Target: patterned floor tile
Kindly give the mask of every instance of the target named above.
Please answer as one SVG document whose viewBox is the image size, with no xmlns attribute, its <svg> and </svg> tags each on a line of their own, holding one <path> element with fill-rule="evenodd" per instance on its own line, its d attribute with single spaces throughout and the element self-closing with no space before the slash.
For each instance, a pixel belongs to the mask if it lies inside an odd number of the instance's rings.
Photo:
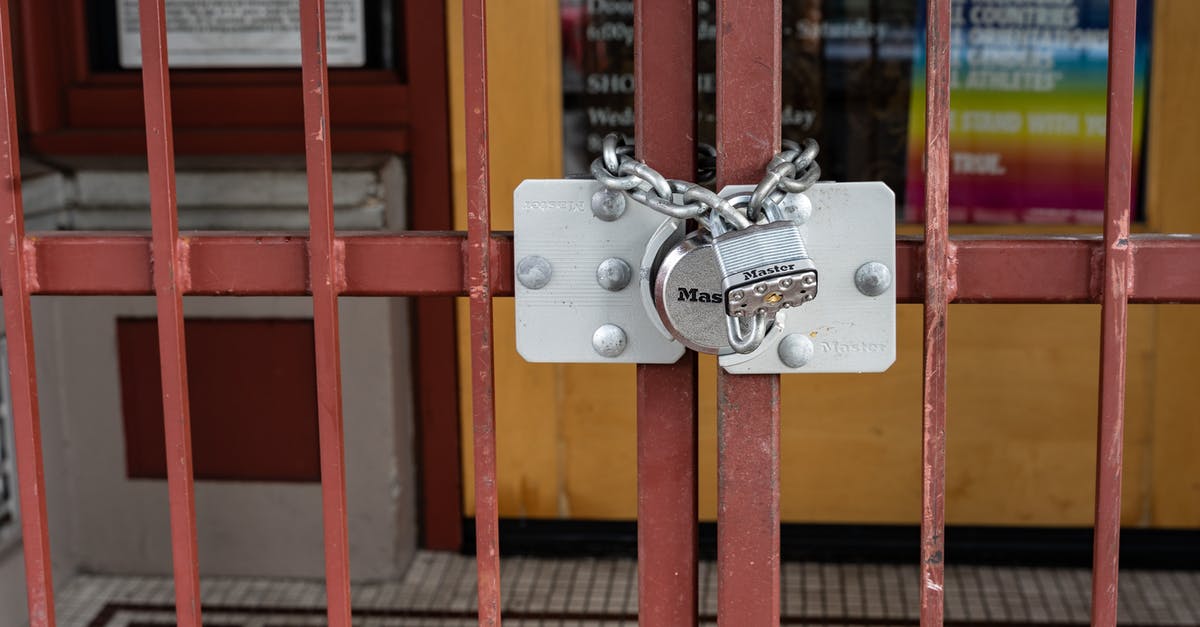
<svg viewBox="0 0 1200 627">
<path fill-rule="evenodd" d="M 636 562 L 629 559 L 548 559 L 517 557 L 502 560 L 502 596 L 505 624 L 517 627 L 635 627 L 637 606 Z M 1089 609 L 1090 571 L 1080 569 L 950 566 L 946 572 L 946 623 L 972 627 L 1023 624 L 1047 626 L 1087 625 Z M 898 565 L 786 563 L 781 576 L 783 624 L 850 626 L 916 625 L 917 618 L 917 568 Z M 446 553 L 421 552 L 401 580 L 354 585 L 355 627 L 453 627 L 474 625 L 475 575 L 472 558 Z M 210 577 L 202 579 L 201 591 L 206 627 L 313 627 L 325 624 L 323 584 L 319 581 Z M 63 586 L 56 599 L 62 627 L 167 627 L 174 624 L 171 578 L 80 575 Z M 1200 624 L 1200 573 L 1173 571 L 1122 571 L 1120 593 L 1120 623 L 1133 625 L 1174 627 Z M 703 625 L 715 624 L 717 589 L 715 564 L 704 562 L 699 565 L 699 614 Z"/>
</svg>

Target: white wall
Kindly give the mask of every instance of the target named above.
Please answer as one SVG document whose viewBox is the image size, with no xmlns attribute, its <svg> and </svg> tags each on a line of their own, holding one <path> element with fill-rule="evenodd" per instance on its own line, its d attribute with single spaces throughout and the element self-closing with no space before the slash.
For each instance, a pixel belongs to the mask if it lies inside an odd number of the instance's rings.
<svg viewBox="0 0 1200 627">
<path fill-rule="evenodd" d="M 154 316 L 152 298 L 106 297 L 56 297 L 47 299 L 38 317 L 56 329 L 53 340 L 40 345 L 55 353 L 42 360 L 46 382 L 54 381 L 55 396 L 43 398 L 43 416 L 63 415 L 69 470 L 66 489 L 73 493 L 71 511 L 51 513 L 51 518 L 67 517 L 77 568 L 90 572 L 170 574 L 171 566 L 169 514 L 165 481 L 126 479 L 115 330 L 118 316 Z M 346 464 L 352 575 L 356 580 L 400 576 L 416 545 L 415 489 L 408 372 L 397 372 L 396 351 L 405 351 L 407 306 L 399 299 L 341 299 L 341 322 Z M 199 481 L 195 488 L 201 574 L 321 577 L 323 572 L 320 484 L 219 482 Z M 307 298 L 195 298 L 185 299 L 186 315 L 281 318 L 311 317 L 311 304 Z"/>
<path fill-rule="evenodd" d="M 154 316 L 152 297 L 34 297 L 33 308 L 48 518 L 56 588 L 77 572 L 171 574 L 169 514 L 165 481 L 126 479 L 115 331 L 117 316 Z M 352 578 L 358 580 L 397 577 L 407 568 L 417 544 L 416 475 L 408 307 L 406 299 L 340 298 L 345 447 Z M 201 575 L 324 576 L 320 484 L 200 482 L 195 487 Z M 180 158 L 180 220 L 183 229 L 304 229 L 307 224 L 303 159 L 221 158 L 213 162 Z M 36 229 L 149 228 L 148 192 L 143 164 L 136 160 L 82 160 L 66 176 L 34 163 L 23 163 L 27 229 Z M 338 229 L 403 231 L 407 188 L 403 161 L 394 157 L 340 155 L 335 161 L 334 188 Z M 213 298 L 185 298 L 186 316 L 311 317 L 310 298 Z M 0 547 L 0 627 L 24 624 L 27 619 L 21 547 Z"/>
<path fill-rule="evenodd" d="M 27 623 L 27 605 L 24 585 L 23 554 L 19 546 L 13 546 L 0 550 L 0 624 L 7 625 L 22 625 Z"/>
</svg>

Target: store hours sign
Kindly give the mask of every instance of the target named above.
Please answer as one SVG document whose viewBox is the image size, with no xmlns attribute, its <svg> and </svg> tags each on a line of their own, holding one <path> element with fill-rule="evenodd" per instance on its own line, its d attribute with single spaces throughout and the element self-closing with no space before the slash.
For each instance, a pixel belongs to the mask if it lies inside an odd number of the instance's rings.
<svg viewBox="0 0 1200 627">
<path fill-rule="evenodd" d="M 171 67 L 190 68 L 291 67 L 300 66 L 300 39 L 299 2 L 295 0 L 166 0 L 168 54 Z M 363 0 L 326 0 L 327 57 L 330 65 L 336 67 L 357 67 L 365 64 L 366 48 Z M 138 0 L 114 0 L 117 4 L 117 23 L 120 65 L 124 68 L 141 67 L 141 50 L 139 33 Z"/>
</svg>

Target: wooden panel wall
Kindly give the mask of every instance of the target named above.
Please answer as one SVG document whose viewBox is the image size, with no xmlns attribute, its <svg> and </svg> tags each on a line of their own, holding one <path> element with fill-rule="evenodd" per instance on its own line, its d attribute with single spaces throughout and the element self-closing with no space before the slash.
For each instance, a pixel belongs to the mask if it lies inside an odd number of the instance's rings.
<svg viewBox="0 0 1200 627">
<path fill-rule="evenodd" d="M 1092 518 L 1099 306 L 954 305 L 950 333 L 949 522 L 977 524 L 1087 525 Z M 514 351 L 512 302 L 500 298 L 496 311 L 499 474 L 502 516 L 633 519 L 636 511 L 634 370 L 631 366 L 527 365 Z M 784 379 L 782 491 L 785 522 L 917 523 L 920 516 L 920 307 L 901 306 L 898 318 L 899 350 L 896 365 L 886 374 L 789 376 Z M 1124 523 L 1200 527 L 1200 420 L 1200 387 L 1194 384 L 1200 353 L 1200 308 L 1139 305 L 1131 308 Z M 494 222 L 498 229 L 511 228 L 511 190 L 523 179 L 561 175 L 561 115 L 559 31 L 556 0 L 532 0 L 520 3 L 498 2 L 489 14 Z M 1200 166 L 1200 129 L 1193 110 L 1200 99 L 1200 50 L 1193 34 L 1200 28 L 1200 4 L 1190 0 L 1159 0 L 1148 164 L 1149 230 L 1200 231 L 1200 214 L 1191 185 Z M 701 358 L 700 507 L 703 519 L 715 519 L 715 359 Z M 460 18 L 456 3 L 450 3 L 449 28 L 458 228 L 464 228 Z M 1042 233 L 1062 230 L 1054 227 L 967 227 L 954 229 L 959 233 L 1001 232 Z M 461 329 L 460 364 L 469 364 L 466 329 Z M 469 433 L 469 393 L 462 394 L 464 433 Z M 470 463 L 464 465 L 464 486 L 470 491 Z M 464 494 L 468 515 L 473 495 Z M 463 460 L 472 459 L 467 440 Z"/>
<path fill-rule="evenodd" d="M 1192 0 L 1158 0 L 1155 37 L 1158 41 L 1152 77 L 1147 199 L 1152 229 L 1167 232 L 1200 232 L 1200 198 L 1195 187 L 1200 166 L 1200 64 L 1200 40 L 1196 35 L 1200 22 L 1200 3 Z M 1200 308 L 1177 306 L 1156 307 L 1153 333 L 1155 352 L 1148 365 L 1154 378 L 1152 435 L 1142 491 L 1149 492 L 1148 505 L 1141 521 L 1164 527 L 1200 526 L 1200 415 L 1200 387 L 1196 373 L 1200 370 Z"/>
</svg>

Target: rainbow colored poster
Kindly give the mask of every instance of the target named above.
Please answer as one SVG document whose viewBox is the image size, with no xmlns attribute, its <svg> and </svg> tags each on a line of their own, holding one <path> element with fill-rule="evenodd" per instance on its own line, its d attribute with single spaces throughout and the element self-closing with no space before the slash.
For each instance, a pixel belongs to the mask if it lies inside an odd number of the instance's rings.
<svg viewBox="0 0 1200 627">
<path fill-rule="evenodd" d="M 950 138 L 951 154 L 950 201 L 952 221 L 980 223 L 1100 223 L 1104 204 L 1108 2 L 1104 0 L 953 0 L 953 12 Z M 909 120 L 906 198 L 906 218 L 923 220 L 924 195 L 925 25 L 923 7 L 917 25 Z M 1149 62 L 1152 1 L 1139 0 L 1134 133 L 1135 172 L 1140 172 Z M 1137 181 L 1131 207 L 1136 212 Z"/>
</svg>

